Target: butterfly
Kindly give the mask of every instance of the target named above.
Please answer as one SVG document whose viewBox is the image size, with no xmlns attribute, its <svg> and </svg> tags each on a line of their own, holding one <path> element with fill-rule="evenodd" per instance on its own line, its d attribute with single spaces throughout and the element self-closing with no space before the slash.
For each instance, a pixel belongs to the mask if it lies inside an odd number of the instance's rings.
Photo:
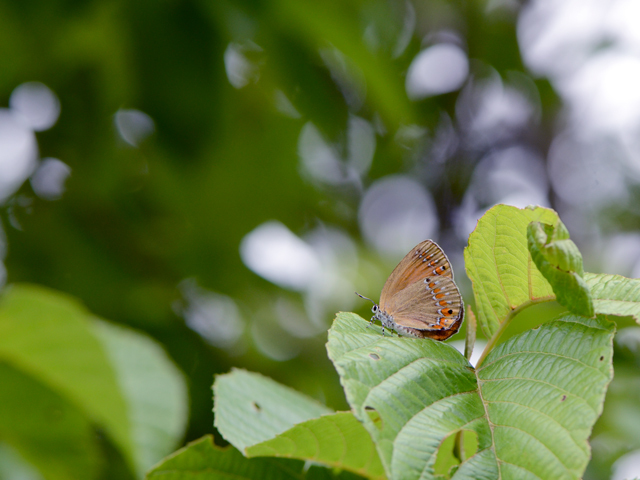
<svg viewBox="0 0 640 480">
<path fill-rule="evenodd" d="M 395 268 L 387 280 L 382 290 L 379 305 L 356 292 L 357 295 L 373 302 L 371 324 L 376 320 L 380 321 L 383 327 L 382 331 L 384 336 L 384 328 L 392 329 L 402 335 L 439 340 L 445 340 L 458 331 L 462 323 L 464 310 L 461 294 L 453 279 L 453 273 L 448 258 L 440 247 L 431 240 L 425 240 L 412 249 Z"/>
</svg>

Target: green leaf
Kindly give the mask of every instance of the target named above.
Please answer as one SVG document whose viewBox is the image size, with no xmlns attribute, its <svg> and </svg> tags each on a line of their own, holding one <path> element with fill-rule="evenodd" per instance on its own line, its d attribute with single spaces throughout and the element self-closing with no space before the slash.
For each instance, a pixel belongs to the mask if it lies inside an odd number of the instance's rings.
<svg viewBox="0 0 640 480">
<path fill-rule="evenodd" d="M 640 280 L 627 278 L 619 275 L 601 274 L 585 273 L 584 278 L 586 283 L 590 289 L 591 295 L 593 299 L 595 311 L 601 314 L 607 314 L 621 316 L 633 316 L 636 322 L 640 323 Z"/>
<path fill-rule="evenodd" d="M 97 320 L 93 323 L 94 331 L 107 353 L 116 372 L 119 387 L 127 402 L 137 470 L 140 477 L 152 466 L 174 449 L 183 433 L 186 424 L 188 399 L 185 383 L 181 373 L 169 359 L 160 345 L 146 336 L 125 328 Z"/>
<path fill-rule="evenodd" d="M 533 260 L 539 270 L 550 283 L 556 296 L 557 301 L 574 313 L 588 317 L 594 316 L 594 309 L 588 286 L 582 277 L 584 275 L 582 257 L 577 247 L 569 238 L 569 234 L 562 222 L 558 221 L 555 226 L 533 221 L 527 228 L 528 247 Z"/>
<path fill-rule="evenodd" d="M 303 463 L 276 459 L 247 459 L 233 447 L 221 448 L 214 445 L 212 436 L 208 435 L 191 443 L 167 458 L 160 464 L 147 473 L 146 480 L 227 480 L 231 479 L 280 480 L 299 480 L 303 478 L 302 471 Z"/>
<path fill-rule="evenodd" d="M 478 438 L 478 450 L 455 470 L 452 479 L 579 479 L 589 460 L 588 437 L 595 421 L 601 412 L 606 389 L 612 377 L 612 352 L 613 324 L 600 317 L 592 319 L 568 315 L 511 338 L 490 353 L 482 367 L 476 371 L 457 350 L 444 342 L 398 337 L 384 337 L 367 327 L 368 322 L 353 313 L 340 313 L 329 332 L 328 352 L 339 374 L 354 413 L 373 437 L 389 478 L 416 479 L 434 478 L 434 467 L 439 448 L 443 441 L 459 430 L 474 431 Z"/>
<path fill-rule="evenodd" d="M 372 440 L 369 434 L 351 412 L 340 412 L 333 415 L 329 414 L 298 424 L 274 438 L 247 448 L 246 453 L 248 457 L 267 456 L 294 458 L 315 461 L 329 466 L 347 470 L 368 478 L 377 479 L 385 479 L 384 470 Z"/>
<path fill-rule="evenodd" d="M 0 299 L 0 359 L 46 389 L 68 402 L 87 423 L 91 421 L 103 429 L 127 462 L 130 469 L 141 475 L 152 465 L 172 450 L 182 434 L 186 421 L 187 396 L 184 380 L 159 345 L 141 334 L 97 320 L 74 299 L 53 291 L 31 285 L 15 285 L 8 288 Z M 90 447 L 93 443 L 83 437 L 76 446 L 69 440 L 62 443 L 70 450 Z M 24 409 L 38 407 L 35 398 L 30 402 L 25 402 Z M 91 478 L 91 469 L 87 467 L 87 473 L 70 478 Z M 46 445 L 42 444 L 41 456 L 46 456 Z M 8 415 L 13 416 L 19 414 L 7 409 Z M 60 453 L 60 461 L 67 458 Z"/>
<path fill-rule="evenodd" d="M 469 238 L 469 245 L 465 248 L 464 255 L 467 274 L 472 282 L 476 304 L 478 321 L 488 339 L 495 334 L 508 316 L 515 310 L 529 304 L 554 298 L 554 293 L 550 285 L 533 263 L 528 249 L 526 232 L 528 224 L 533 221 L 539 221 L 556 226 L 559 220 L 556 212 L 540 207 L 529 207 L 522 209 L 504 205 L 497 205 L 489 210 L 479 221 L 476 228 Z"/>
<path fill-rule="evenodd" d="M 247 457 L 270 456 L 303 459 L 350 471 L 369 478 L 384 478 L 384 471 L 370 436 L 359 421 L 349 412 L 334 413 L 326 407 L 313 400 L 270 379 L 255 373 L 235 369 L 229 374 L 218 376 L 214 385 L 215 403 L 215 424 L 223 437 L 244 453 Z"/>
<path fill-rule="evenodd" d="M 24 460 L 34 466 L 49 480 L 93 479 L 97 476 L 101 460 L 94 430 L 84 414 L 62 397 L 32 378 L 4 363 L 0 363 L 0 409 L 3 413 L 0 417 L 0 437 L 17 451 Z"/>
<path fill-rule="evenodd" d="M 523 475 L 523 469 L 540 478 L 580 478 L 589 460 L 590 450 L 587 440 L 595 422 L 601 414 L 606 390 L 613 376 L 612 366 L 614 325 L 601 315 L 593 319 L 567 314 L 551 322 L 512 338 L 492 351 L 478 373 L 480 389 L 493 429 L 493 436 L 498 459 L 505 463 L 501 469 L 504 478 L 530 478 Z"/>
<path fill-rule="evenodd" d="M 214 424 L 223 437 L 239 450 L 244 451 L 248 447 L 272 438 L 299 423 L 330 413 L 335 413 L 331 409 L 300 393 L 259 374 L 239 369 L 233 369 L 231 373 L 217 376 L 213 387 L 214 395 Z"/>
<path fill-rule="evenodd" d="M 0 300 L 0 359 L 45 385 L 74 404 L 83 411 L 95 422 L 103 428 L 133 465 L 133 446 L 130 435 L 130 426 L 125 399 L 121 395 L 118 382 L 110 361 L 101 343 L 95 336 L 88 320 L 91 316 L 75 299 L 44 288 L 30 285 L 14 285 L 6 289 Z"/>
</svg>

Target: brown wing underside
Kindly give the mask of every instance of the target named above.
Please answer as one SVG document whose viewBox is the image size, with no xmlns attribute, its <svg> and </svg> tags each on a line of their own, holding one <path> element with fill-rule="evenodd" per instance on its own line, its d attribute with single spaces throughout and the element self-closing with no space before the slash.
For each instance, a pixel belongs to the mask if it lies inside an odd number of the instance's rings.
<svg viewBox="0 0 640 480">
<path fill-rule="evenodd" d="M 449 330 L 462 318 L 463 312 L 462 298 L 457 287 L 451 278 L 445 277 L 431 276 L 422 279 L 410 285 L 393 296 L 386 303 L 379 305 L 382 310 L 392 315 L 395 323 L 403 327 L 421 330 L 432 330 L 436 331 Z"/>
<path fill-rule="evenodd" d="M 459 318 L 449 329 L 445 330 L 422 330 L 410 328 L 404 328 L 405 332 L 403 333 L 420 338 L 430 338 L 435 340 L 442 341 L 447 339 L 453 335 L 458 332 L 463 320 L 463 315 L 461 314 Z"/>
<path fill-rule="evenodd" d="M 425 240 L 412 249 L 401 261 L 393 271 L 387 280 L 382 290 L 380 300 L 381 306 L 390 301 L 390 298 L 410 285 L 425 278 L 437 275 L 453 279 L 453 273 L 448 259 L 440 247 L 434 242 L 430 240 Z"/>
</svg>

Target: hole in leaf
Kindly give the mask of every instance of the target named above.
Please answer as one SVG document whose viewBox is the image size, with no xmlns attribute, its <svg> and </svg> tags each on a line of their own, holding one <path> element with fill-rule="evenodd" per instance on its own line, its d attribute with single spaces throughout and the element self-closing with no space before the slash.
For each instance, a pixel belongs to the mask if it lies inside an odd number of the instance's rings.
<svg viewBox="0 0 640 480">
<path fill-rule="evenodd" d="M 364 408 L 365 412 L 376 427 L 379 430 L 381 430 L 383 426 L 383 421 L 376 409 L 370 406 L 365 406 Z"/>
<path fill-rule="evenodd" d="M 600 359 L 600 361 L 603 361 L 604 360 L 604 356 L 601 356 Z"/>
<path fill-rule="evenodd" d="M 261 411 L 261 408 L 259 404 L 253 401 L 252 400 L 251 405 L 254 411 L 259 412 Z"/>
<path fill-rule="evenodd" d="M 439 475 L 449 478 L 455 471 L 461 463 L 454 450 L 456 446 L 456 437 L 460 429 L 446 437 L 442 442 L 438 450 L 434 467 L 436 476 Z M 464 453 L 463 458 L 466 460 L 477 453 L 478 447 L 478 436 L 475 431 L 465 430 L 461 430 L 462 434 L 462 439 L 464 447 Z"/>
<path fill-rule="evenodd" d="M 375 353 L 370 353 L 369 356 L 371 358 L 374 360 L 379 360 L 380 358 L 380 356 Z"/>
</svg>

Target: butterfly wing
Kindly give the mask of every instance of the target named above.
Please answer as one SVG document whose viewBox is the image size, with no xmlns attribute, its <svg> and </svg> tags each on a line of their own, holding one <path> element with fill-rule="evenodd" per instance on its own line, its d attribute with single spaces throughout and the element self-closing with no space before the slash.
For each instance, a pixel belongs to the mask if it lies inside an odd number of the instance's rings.
<svg viewBox="0 0 640 480">
<path fill-rule="evenodd" d="M 380 300 L 380 305 L 383 310 L 390 311 L 385 307 L 392 297 L 412 284 L 430 277 L 439 276 L 453 278 L 453 273 L 448 259 L 441 248 L 437 244 L 431 240 L 425 240 L 412 249 L 401 261 L 393 271 L 387 280 L 382 290 Z"/>
<path fill-rule="evenodd" d="M 401 327 L 422 332 L 427 336 L 434 338 L 446 332 L 445 339 L 457 331 L 462 321 L 463 313 L 462 297 L 455 283 L 451 278 L 434 275 L 413 283 L 391 297 L 385 305 L 384 311 L 392 315 L 395 323 Z"/>
<path fill-rule="evenodd" d="M 442 341 L 447 339 L 453 335 L 458 332 L 463 320 L 462 314 L 457 321 L 447 330 L 422 330 L 405 327 L 398 327 L 403 333 L 419 338 L 430 338 L 435 340 Z"/>
</svg>

